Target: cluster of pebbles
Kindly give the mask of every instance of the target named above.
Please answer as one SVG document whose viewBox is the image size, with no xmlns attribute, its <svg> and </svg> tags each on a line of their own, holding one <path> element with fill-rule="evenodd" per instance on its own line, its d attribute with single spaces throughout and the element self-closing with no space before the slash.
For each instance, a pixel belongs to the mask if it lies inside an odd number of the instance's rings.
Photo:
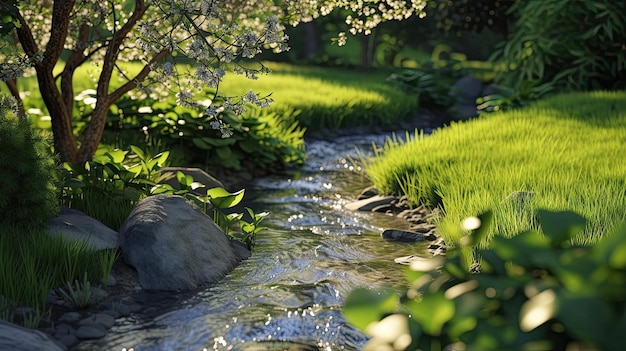
<svg viewBox="0 0 626 351">
<path fill-rule="evenodd" d="M 118 318 L 129 316 L 133 313 L 141 310 L 142 306 L 134 300 L 129 297 L 117 299 L 108 292 L 96 287 L 91 287 L 91 307 L 82 309 L 77 307 L 53 291 L 48 294 L 48 305 L 53 306 L 51 320 L 43 319 L 40 325 L 39 330 L 51 336 L 60 344 L 68 348 L 74 346 L 82 340 L 98 339 L 106 336 L 108 330 L 114 326 Z"/>
<path fill-rule="evenodd" d="M 381 237 L 386 240 L 402 242 L 419 242 L 430 241 L 428 248 L 429 252 L 434 255 L 442 255 L 446 253 L 445 244 L 442 238 L 437 232 L 436 226 L 434 223 L 440 214 L 438 210 L 432 210 L 423 205 L 413 208 L 409 204 L 408 200 L 406 196 L 397 197 L 393 196 L 380 196 L 377 189 L 373 187 L 369 187 L 362 191 L 358 197 L 356 202 L 348 206 L 351 209 L 384 213 L 388 215 L 393 215 L 406 220 L 409 224 L 408 230 L 392 229 L 386 229 L 381 233 Z M 396 259 L 396 263 L 409 264 L 412 257 Z"/>
</svg>

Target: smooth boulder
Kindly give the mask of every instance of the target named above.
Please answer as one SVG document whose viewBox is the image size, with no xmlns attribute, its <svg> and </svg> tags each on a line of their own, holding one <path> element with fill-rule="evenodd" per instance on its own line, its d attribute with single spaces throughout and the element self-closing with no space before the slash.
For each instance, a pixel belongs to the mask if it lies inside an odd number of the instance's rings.
<svg viewBox="0 0 626 351">
<path fill-rule="evenodd" d="M 118 233 L 101 222 L 91 217 L 80 211 L 62 206 L 59 215 L 47 222 L 47 228 L 50 235 L 60 235 L 71 241 L 78 241 L 85 240 L 87 245 L 93 247 L 98 250 L 110 249 L 114 249 L 118 247 Z"/>
<path fill-rule="evenodd" d="M 35 330 L 24 328 L 0 319 L 0 350 L 23 351 L 39 350 L 54 351 L 62 351 L 67 349 L 58 343 L 46 334 Z"/>
<path fill-rule="evenodd" d="M 249 257 L 249 251 L 234 247 L 234 243 L 229 240 L 224 233 L 209 216 L 205 215 L 199 208 L 181 196 L 157 195 L 143 199 L 133 210 L 120 229 L 119 242 L 125 261 L 136 269 L 140 285 L 145 289 L 172 291 L 193 289 L 205 284 L 216 282 L 229 272 L 243 259 Z"/>
</svg>

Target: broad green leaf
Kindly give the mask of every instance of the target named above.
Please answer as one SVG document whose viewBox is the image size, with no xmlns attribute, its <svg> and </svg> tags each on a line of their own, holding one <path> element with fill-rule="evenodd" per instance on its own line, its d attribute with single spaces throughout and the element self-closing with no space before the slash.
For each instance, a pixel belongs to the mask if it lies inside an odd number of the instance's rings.
<svg viewBox="0 0 626 351">
<path fill-rule="evenodd" d="M 370 323 L 377 322 L 383 317 L 388 314 L 394 312 L 397 306 L 399 299 L 398 295 L 390 289 L 373 289 L 357 288 L 350 293 L 346 299 L 343 310 L 343 314 L 348 322 L 357 328 L 364 331 Z"/>
<path fill-rule="evenodd" d="M 493 239 L 493 249 L 501 259 L 514 262 L 525 266 L 532 265 L 539 265 L 539 267 L 544 267 L 548 264 L 552 264 L 555 260 L 558 261 L 558 251 L 551 249 L 550 244 L 550 240 L 546 237 L 535 231 L 528 231 L 519 234 L 511 238 L 504 238 L 496 235 Z"/>
<path fill-rule="evenodd" d="M 126 170 L 130 171 L 128 172 L 131 172 L 137 176 L 142 173 L 143 168 L 142 164 L 137 164 L 133 166 L 132 166 Z"/>
<path fill-rule="evenodd" d="M 219 147 L 215 149 L 216 151 L 216 153 L 220 160 L 229 160 L 233 158 L 234 157 L 233 154 L 232 149 L 229 147 Z"/>
<path fill-rule="evenodd" d="M 193 177 L 189 175 L 187 175 L 180 171 L 176 171 L 176 177 L 179 185 L 181 189 L 186 189 L 190 188 L 193 182 Z"/>
<path fill-rule="evenodd" d="M 158 154 L 153 158 L 157 160 L 158 165 L 162 166 L 165 165 L 166 162 L 170 154 L 170 152 L 169 151 L 165 151 L 163 152 Z"/>
<path fill-rule="evenodd" d="M 214 146 L 208 143 L 204 140 L 209 138 L 192 138 L 192 141 L 195 146 L 203 150 L 210 150 L 214 148 Z"/>
<path fill-rule="evenodd" d="M 445 323 L 451 320 L 454 316 L 455 310 L 455 306 L 453 301 L 446 298 L 443 292 L 439 291 L 428 293 L 423 295 L 420 300 L 409 300 L 406 305 L 410 312 L 412 317 L 417 321 L 425 332 L 433 336 L 439 336 Z"/>
<path fill-rule="evenodd" d="M 583 230 L 586 225 L 586 220 L 578 214 L 569 211 L 555 212 L 543 210 L 539 210 L 539 214 L 540 222 L 542 227 L 543 233 L 549 237 L 554 247 L 562 247 L 564 242 L 570 239 Z"/>
<path fill-rule="evenodd" d="M 119 149 L 115 149 L 106 153 L 106 155 L 109 155 L 111 159 L 114 163 L 121 164 L 124 160 L 126 156 L 126 152 L 123 152 L 125 151 Z"/>
<path fill-rule="evenodd" d="M 601 262 L 607 262 L 612 268 L 622 269 L 626 267 L 626 223 L 624 223 L 615 231 L 604 236 L 599 243 L 598 243 L 592 248 L 594 257 Z"/>
<path fill-rule="evenodd" d="M 146 158 L 146 156 L 142 149 L 134 145 L 130 145 L 130 148 L 132 152 L 138 156 L 141 160 L 145 160 Z"/>
<path fill-rule="evenodd" d="M 599 297 L 586 297 L 564 292 L 558 294 L 556 306 L 556 315 L 561 323 L 563 323 L 571 336 L 580 340 L 594 340 L 601 336 L 612 327 L 615 316 L 613 308 L 608 301 L 604 301 Z"/>
<path fill-rule="evenodd" d="M 228 192 L 226 189 L 220 187 L 216 187 L 207 190 L 207 195 L 212 205 L 219 209 L 231 208 L 235 206 L 240 203 L 244 196 L 245 188 L 237 192 L 233 193 Z"/>
</svg>

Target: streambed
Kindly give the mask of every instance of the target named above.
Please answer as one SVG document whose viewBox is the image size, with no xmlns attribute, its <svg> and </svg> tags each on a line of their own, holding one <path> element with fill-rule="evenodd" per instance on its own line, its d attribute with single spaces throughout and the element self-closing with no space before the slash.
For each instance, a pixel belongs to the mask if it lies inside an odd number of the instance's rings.
<svg viewBox="0 0 626 351">
<path fill-rule="evenodd" d="M 332 140 L 307 140 L 308 162 L 300 169 L 256 180 L 247 190 L 247 197 L 255 200 L 249 204 L 256 212 L 267 211 L 272 213 L 263 223 L 268 229 L 260 233 L 252 256 L 236 268 L 217 285 L 197 291 L 180 294 L 145 293 L 135 297 L 144 305 L 141 311 L 119 319 L 104 339 L 80 342 L 73 350 L 249 350 L 281 350 L 296 345 L 298 350 L 360 350 L 367 340 L 366 336 L 346 323 L 341 313 L 344 298 L 356 287 L 398 286 L 404 284 L 403 267 L 393 261 L 398 257 L 412 255 L 428 257 L 427 244 L 392 243 L 383 241 L 379 234 L 388 227 L 407 229 L 407 223 L 399 218 L 377 213 L 348 211 L 343 208 L 346 203 L 354 201 L 360 190 L 369 185 L 358 164 L 358 154 L 370 155 L 373 142 L 381 146 L 388 134 L 337 137 Z"/>
</svg>

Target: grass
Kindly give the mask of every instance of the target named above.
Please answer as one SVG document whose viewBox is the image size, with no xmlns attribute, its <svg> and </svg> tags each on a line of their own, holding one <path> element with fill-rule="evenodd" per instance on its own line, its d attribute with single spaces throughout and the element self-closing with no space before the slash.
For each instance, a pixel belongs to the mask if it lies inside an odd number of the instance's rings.
<svg viewBox="0 0 626 351">
<path fill-rule="evenodd" d="M 384 81 L 391 71 L 386 69 L 367 72 L 352 70 L 291 65 L 287 64 L 267 63 L 272 72 L 253 81 L 237 75 L 227 75 L 220 88 L 220 93 L 228 96 L 244 94 L 251 89 L 262 95 L 271 94 L 275 102 L 268 110 L 279 112 L 300 109 L 299 122 L 309 130 L 318 130 L 324 128 L 337 128 L 353 126 L 389 124 L 405 118 L 418 108 L 418 95 L 409 94 Z"/>
<path fill-rule="evenodd" d="M 386 77 L 392 72 L 388 69 L 381 69 L 365 72 L 356 70 L 299 66 L 282 63 L 264 62 L 273 71 L 268 75 L 262 75 L 255 81 L 233 73 L 227 74 L 220 87 L 220 94 L 226 96 L 239 96 L 245 94 L 251 89 L 264 96 L 270 93 L 275 102 L 270 106 L 269 111 L 284 112 L 299 110 L 298 121 L 309 130 L 355 126 L 389 124 L 407 117 L 418 108 L 418 95 L 405 93 L 399 88 L 385 81 Z M 31 77 L 19 80 L 18 85 L 22 91 L 28 91 L 28 95 L 24 100 L 25 108 L 31 111 L 35 125 L 39 127 L 50 128 L 45 106 L 40 97 L 35 78 Z M 92 78 L 93 73 L 85 69 L 78 69 L 74 80 L 76 93 L 88 89 L 94 89 Z M 128 64 L 125 68 L 131 73 L 140 69 L 139 64 Z"/>
<path fill-rule="evenodd" d="M 32 230 L 28 232 L 8 226 L 1 226 L 0 231 L 0 317 L 9 321 L 13 322 L 13 312 L 17 307 L 26 306 L 33 308 L 37 316 L 43 316 L 48 309 L 47 302 L 47 296 L 51 289 L 59 288 L 68 282 L 74 281 L 86 275 L 91 281 L 99 281 L 103 274 L 108 275 L 118 254 L 107 251 L 97 251 L 86 246 L 85 242 L 77 242 L 69 241 L 60 236 L 51 236 L 43 230 Z M 22 322 L 34 323 L 23 320 Z"/>
<path fill-rule="evenodd" d="M 405 193 L 413 204 L 423 203 L 442 208 L 444 216 L 437 224 L 448 245 L 454 246 L 462 234 L 459 224 L 463 218 L 494 209 L 494 223 L 491 232 L 510 236 L 523 230 L 539 227 L 534 214 L 538 208 L 552 210 L 572 210 L 590 220 L 587 229 L 575 240 L 582 243 L 594 243 L 605 233 L 611 231 L 626 219 L 626 155 L 626 92 L 593 92 L 564 94 L 545 99 L 522 109 L 486 115 L 470 121 L 454 123 L 427 136 L 418 133 L 407 143 L 392 139 L 377 152 L 377 156 L 366 161 L 366 172 L 377 187 L 385 193 Z"/>
</svg>

